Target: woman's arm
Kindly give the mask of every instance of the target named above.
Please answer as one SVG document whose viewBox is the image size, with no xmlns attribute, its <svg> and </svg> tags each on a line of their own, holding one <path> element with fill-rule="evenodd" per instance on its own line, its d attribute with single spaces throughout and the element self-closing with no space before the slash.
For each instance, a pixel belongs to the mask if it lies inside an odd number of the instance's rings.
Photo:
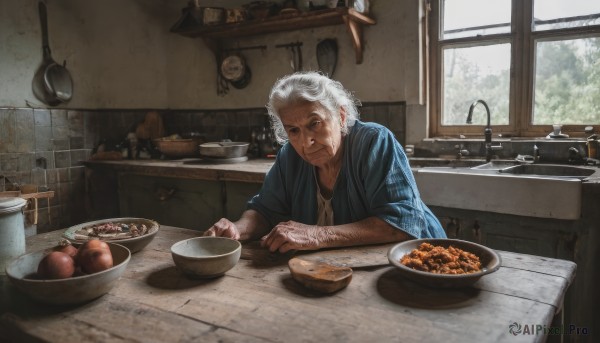
<svg viewBox="0 0 600 343">
<path fill-rule="evenodd" d="M 267 233 L 269 229 L 268 221 L 258 212 L 254 210 L 246 210 L 237 221 L 232 222 L 225 218 L 222 218 L 212 226 L 212 227 L 205 231 L 204 236 L 213 236 L 226 237 L 238 240 L 244 240 L 257 239 Z"/>
<path fill-rule="evenodd" d="M 307 225 L 292 221 L 284 222 L 278 224 L 267 235 L 262 238 L 262 245 L 266 247 L 272 252 L 278 251 L 284 253 L 290 250 L 313 250 L 327 248 L 371 244 L 394 242 L 407 240 L 413 238 L 401 230 L 394 228 L 384 221 L 376 217 L 369 217 L 353 223 L 333 226 L 325 226 Z"/>
</svg>

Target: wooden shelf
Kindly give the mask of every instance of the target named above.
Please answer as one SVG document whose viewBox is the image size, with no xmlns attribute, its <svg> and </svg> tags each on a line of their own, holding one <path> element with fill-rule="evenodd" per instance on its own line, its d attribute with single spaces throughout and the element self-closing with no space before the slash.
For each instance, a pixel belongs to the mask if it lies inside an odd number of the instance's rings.
<svg viewBox="0 0 600 343">
<path fill-rule="evenodd" d="M 189 37 L 202 37 L 216 55 L 220 55 L 220 41 L 222 40 L 280 32 L 313 28 L 327 26 L 345 24 L 351 37 L 355 51 L 357 64 L 362 63 L 363 57 L 362 25 L 373 25 L 377 22 L 373 19 L 352 9 L 346 8 L 337 8 L 273 16 L 263 19 L 256 19 L 238 23 L 207 26 L 194 26 L 171 28 L 172 32 Z"/>
</svg>

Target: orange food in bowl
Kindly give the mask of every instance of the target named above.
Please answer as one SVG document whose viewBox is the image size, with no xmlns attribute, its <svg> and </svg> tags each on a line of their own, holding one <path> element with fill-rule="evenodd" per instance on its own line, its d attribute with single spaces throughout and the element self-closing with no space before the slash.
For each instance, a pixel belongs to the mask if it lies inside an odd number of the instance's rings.
<svg viewBox="0 0 600 343">
<path fill-rule="evenodd" d="M 400 261 L 404 265 L 412 269 L 434 273 L 443 274 L 467 274 L 481 271 L 481 263 L 479 257 L 474 254 L 452 246 L 446 248 L 439 246 L 434 246 L 429 243 L 422 243 L 418 249 L 414 249 L 408 254 L 403 256 Z"/>
</svg>

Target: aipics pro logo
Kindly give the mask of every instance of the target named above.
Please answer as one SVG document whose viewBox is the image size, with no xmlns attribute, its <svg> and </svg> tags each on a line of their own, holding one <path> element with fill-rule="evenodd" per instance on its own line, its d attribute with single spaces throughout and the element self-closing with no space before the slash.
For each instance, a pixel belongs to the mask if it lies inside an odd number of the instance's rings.
<svg viewBox="0 0 600 343">
<path fill-rule="evenodd" d="M 589 331 L 587 327 L 579 327 L 572 324 L 568 325 L 554 326 L 556 327 L 537 324 L 522 324 L 515 322 L 508 325 L 508 332 L 514 336 L 523 335 L 588 335 Z"/>
<path fill-rule="evenodd" d="M 516 336 L 522 332 L 522 327 L 519 323 L 515 322 L 513 322 L 513 323 L 509 325 L 509 333 L 510 333 L 515 336 Z"/>
</svg>

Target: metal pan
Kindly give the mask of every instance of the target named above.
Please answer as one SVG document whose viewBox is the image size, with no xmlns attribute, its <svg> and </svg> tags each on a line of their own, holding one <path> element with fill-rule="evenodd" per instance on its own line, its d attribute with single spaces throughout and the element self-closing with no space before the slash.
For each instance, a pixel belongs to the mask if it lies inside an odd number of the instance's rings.
<svg viewBox="0 0 600 343">
<path fill-rule="evenodd" d="M 244 142 L 207 142 L 199 145 L 199 151 L 202 156 L 212 157 L 217 158 L 231 158 L 242 157 L 246 155 L 250 143 Z"/>
<path fill-rule="evenodd" d="M 73 88 L 72 80 L 70 74 L 66 68 L 66 61 L 61 65 L 54 63 L 49 65 L 46 69 L 44 76 L 44 83 L 46 90 L 58 100 L 62 102 L 68 102 L 72 98 Z"/>
<path fill-rule="evenodd" d="M 42 35 L 42 39 L 43 61 L 36 71 L 33 78 L 32 87 L 33 92 L 37 99 L 51 106 L 56 106 L 63 102 L 69 101 L 72 96 L 72 80 L 70 75 L 63 64 L 62 66 L 57 63 L 52 59 L 51 52 L 49 45 L 47 21 L 47 11 L 46 6 L 43 2 L 39 2 L 38 6 Z"/>
<path fill-rule="evenodd" d="M 336 67 L 338 55 L 338 50 L 337 41 L 334 39 L 325 39 L 317 44 L 317 62 L 320 70 L 326 75 L 330 78 L 332 78 Z"/>
</svg>

